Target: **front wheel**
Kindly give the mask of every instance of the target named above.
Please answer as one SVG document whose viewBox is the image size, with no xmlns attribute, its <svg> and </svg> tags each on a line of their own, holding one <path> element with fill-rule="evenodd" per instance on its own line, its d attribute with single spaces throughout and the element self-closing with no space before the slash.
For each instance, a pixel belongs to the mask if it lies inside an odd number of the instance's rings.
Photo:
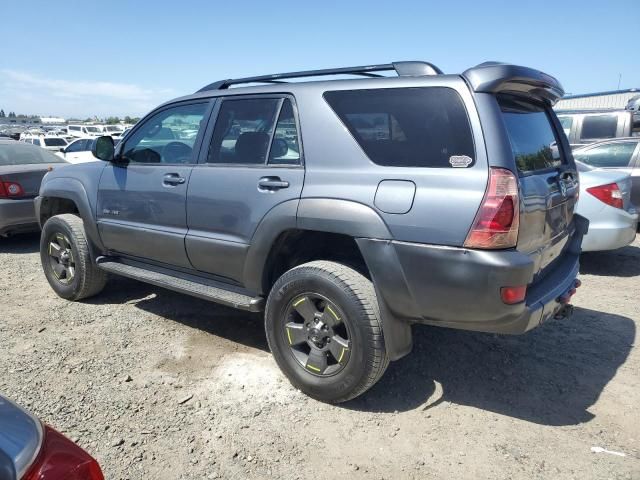
<svg viewBox="0 0 640 480">
<path fill-rule="evenodd" d="M 82 219 L 75 215 L 69 214 L 60 214 L 47 219 L 42 231 L 40 245 L 40 253 L 43 270 L 48 281 L 54 291 L 62 298 L 77 301 L 95 295 L 104 288 L 107 278 L 106 273 L 98 268 L 92 261 Z"/>
<path fill-rule="evenodd" d="M 293 385 L 308 395 L 319 400 L 332 403 L 344 402 L 362 394 L 377 382 L 388 366 L 378 305 L 372 283 L 358 272 L 341 264 L 328 261 L 314 261 L 291 269 L 279 278 L 273 287 L 267 301 L 265 321 L 268 343 L 277 363 Z"/>
</svg>

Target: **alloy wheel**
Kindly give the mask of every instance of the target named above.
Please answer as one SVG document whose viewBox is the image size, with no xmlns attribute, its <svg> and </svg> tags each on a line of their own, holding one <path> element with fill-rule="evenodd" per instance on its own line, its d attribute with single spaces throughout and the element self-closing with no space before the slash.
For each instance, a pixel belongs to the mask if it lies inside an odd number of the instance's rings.
<svg viewBox="0 0 640 480">
<path fill-rule="evenodd" d="M 318 376 L 329 376 L 337 374 L 347 365 L 351 352 L 351 345 L 349 327 L 341 310 L 324 296 L 313 293 L 307 293 L 295 297 L 290 303 L 286 311 L 286 320 L 284 326 L 286 340 L 294 357 L 301 366 L 311 373 Z"/>
</svg>

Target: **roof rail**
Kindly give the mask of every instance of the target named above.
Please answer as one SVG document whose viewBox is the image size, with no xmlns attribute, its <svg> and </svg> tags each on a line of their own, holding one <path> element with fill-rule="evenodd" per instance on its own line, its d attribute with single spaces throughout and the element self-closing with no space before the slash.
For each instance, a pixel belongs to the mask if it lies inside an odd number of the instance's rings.
<svg viewBox="0 0 640 480">
<path fill-rule="evenodd" d="M 395 70 L 398 76 L 413 76 L 436 75 L 444 73 L 439 68 L 429 62 L 415 61 L 401 61 L 388 64 L 371 65 L 314 70 L 301 71 L 232 79 L 221 80 L 210 84 L 197 91 L 199 92 L 213 90 L 226 89 L 232 85 L 252 83 L 286 83 L 281 80 L 298 78 L 339 75 L 355 75 L 369 77 L 382 77 L 374 72 L 391 71 Z"/>
</svg>

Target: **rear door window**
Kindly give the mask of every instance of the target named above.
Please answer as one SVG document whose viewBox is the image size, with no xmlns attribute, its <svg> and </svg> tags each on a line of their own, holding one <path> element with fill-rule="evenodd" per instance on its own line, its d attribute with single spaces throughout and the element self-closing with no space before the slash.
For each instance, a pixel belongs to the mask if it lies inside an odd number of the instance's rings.
<svg viewBox="0 0 640 480">
<path fill-rule="evenodd" d="M 378 165 L 396 167 L 468 167 L 474 163 L 474 144 L 468 116 L 461 98 L 455 90 L 444 87 L 428 87 L 424 88 L 409 88 L 335 91 L 325 92 L 324 97 L 370 159 Z"/>
<path fill-rule="evenodd" d="M 629 167 L 631 159 L 635 150 L 637 142 L 621 142 L 597 146 L 584 151 L 574 153 L 575 159 L 585 163 L 594 167 L 606 168 Z"/>
<path fill-rule="evenodd" d="M 618 124 L 618 117 L 615 115 L 590 115 L 583 118 L 581 134 L 580 135 L 581 140 L 611 138 L 615 138 Z"/>
<path fill-rule="evenodd" d="M 266 164 L 269 148 L 272 138 L 281 100 L 277 98 L 249 98 L 245 99 L 225 99 L 222 103 L 216 122 L 207 158 L 207 163 L 218 164 L 229 164 L 252 165 Z M 288 153 L 288 147 L 286 152 L 283 146 L 277 153 L 278 157 L 286 157 Z M 275 157 L 272 162 L 277 163 Z M 279 145 L 283 145 L 280 141 Z"/>
<path fill-rule="evenodd" d="M 542 106 L 507 98 L 500 98 L 499 102 L 504 122 L 519 173 L 526 173 L 558 167 L 565 162 L 553 129 L 549 112 Z"/>
</svg>

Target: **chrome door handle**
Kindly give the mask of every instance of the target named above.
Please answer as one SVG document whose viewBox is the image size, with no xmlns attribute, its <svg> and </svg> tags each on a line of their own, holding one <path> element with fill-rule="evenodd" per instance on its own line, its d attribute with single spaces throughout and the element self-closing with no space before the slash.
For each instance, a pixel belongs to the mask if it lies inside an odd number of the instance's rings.
<svg viewBox="0 0 640 480">
<path fill-rule="evenodd" d="M 185 178 L 181 177 L 177 174 L 165 174 L 163 178 L 163 183 L 166 185 L 178 185 L 183 184 L 187 181 L 186 180 Z"/>
<path fill-rule="evenodd" d="M 289 182 L 281 180 L 279 177 L 264 177 L 259 180 L 258 185 L 258 189 L 262 191 L 274 191 L 285 188 L 289 188 Z"/>
</svg>

